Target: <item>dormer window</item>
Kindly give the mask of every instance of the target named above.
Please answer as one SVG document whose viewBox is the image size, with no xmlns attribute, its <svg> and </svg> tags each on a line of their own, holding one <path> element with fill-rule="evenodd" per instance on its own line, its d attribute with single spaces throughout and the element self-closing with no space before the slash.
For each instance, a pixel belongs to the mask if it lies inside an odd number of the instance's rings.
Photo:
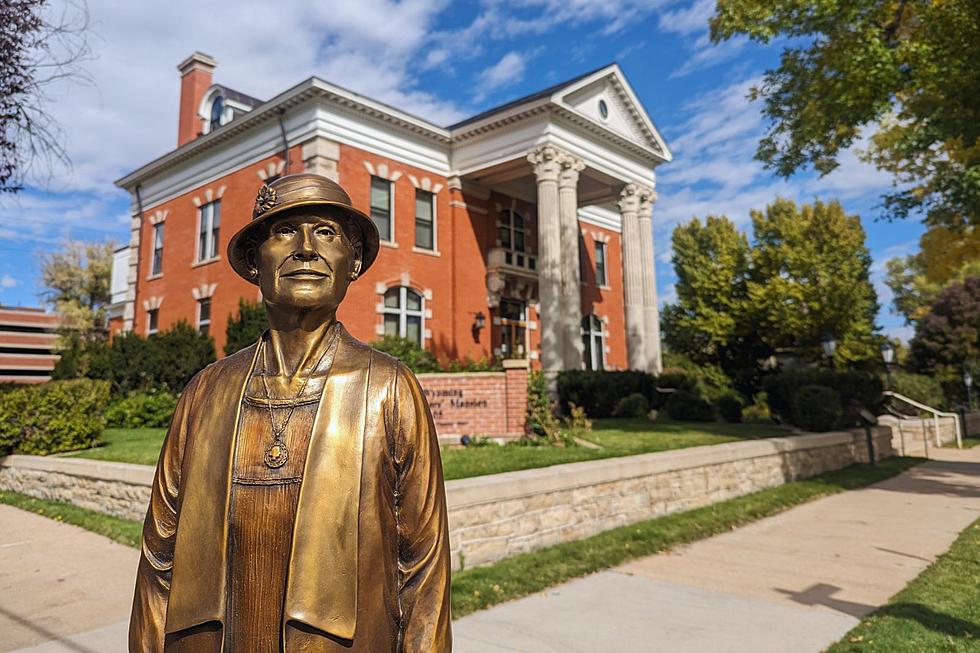
<svg viewBox="0 0 980 653">
<path fill-rule="evenodd" d="M 211 107 L 209 126 L 209 132 L 213 131 L 222 125 L 222 117 L 224 110 L 224 101 L 223 96 L 219 95 L 214 98 Z"/>
</svg>

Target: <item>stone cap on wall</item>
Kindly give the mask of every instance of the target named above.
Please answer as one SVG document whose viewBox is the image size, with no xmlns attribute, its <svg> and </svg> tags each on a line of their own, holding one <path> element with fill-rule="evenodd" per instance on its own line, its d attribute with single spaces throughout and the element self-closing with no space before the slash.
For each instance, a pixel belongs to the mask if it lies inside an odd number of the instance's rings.
<svg viewBox="0 0 980 653">
<path fill-rule="evenodd" d="M 0 459 L 0 467 L 11 467 L 23 470 L 31 470 L 45 472 L 55 472 L 68 475 L 107 481 L 120 482 L 136 485 L 151 486 L 155 470 L 154 466 L 79 458 L 34 456 L 14 454 Z"/>
</svg>

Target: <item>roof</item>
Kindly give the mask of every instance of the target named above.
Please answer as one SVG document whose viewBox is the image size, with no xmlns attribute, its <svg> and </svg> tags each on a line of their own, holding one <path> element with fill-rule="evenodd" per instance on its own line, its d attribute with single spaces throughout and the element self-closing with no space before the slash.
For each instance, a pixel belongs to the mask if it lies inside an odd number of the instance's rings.
<svg viewBox="0 0 980 653">
<path fill-rule="evenodd" d="M 562 89 L 570 86 L 598 72 L 615 65 L 611 63 L 599 67 L 570 79 L 531 94 L 492 108 L 470 117 L 447 127 L 447 129 L 452 130 L 483 119 L 496 113 L 505 111 L 511 108 L 549 97 Z"/>
<path fill-rule="evenodd" d="M 235 102 L 246 105 L 250 108 L 253 108 L 263 103 L 264 101 L 240 92 L 220 84 L 214 84 L 213 87 L 220 89 L 223 96 Z"/>
</svg>

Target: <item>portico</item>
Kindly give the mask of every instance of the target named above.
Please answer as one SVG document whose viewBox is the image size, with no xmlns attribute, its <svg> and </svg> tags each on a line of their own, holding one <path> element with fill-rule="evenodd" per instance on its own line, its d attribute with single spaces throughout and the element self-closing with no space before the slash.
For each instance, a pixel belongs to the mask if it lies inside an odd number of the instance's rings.
<svg viewBox="0 0 980 653">
<path fill-rule="evenodd" d="M 536 216 L 535 248 L 530 248 L 521 265 L 513 255 L 506 263 L 500 241 L 488 254 L 487 291 L 491 307 L 508 288 L 520 288 L 537 304 L 540 327 L 540 364 L 546 373 L 584 367 L 583 318 L 592 312 L 582 296 L 582 249 L 579 241 L 590 223 L 620 233 L 623 295 L 628 368 L 656 372 L 662 369 L 653 243 L 654 167 L 670 159 L 670 153 L 615 65 L 510 107 L 451 127 L 457 171 L 458 207 L 465 207 L 495 192 L 533 204 Z"/>
</svg>

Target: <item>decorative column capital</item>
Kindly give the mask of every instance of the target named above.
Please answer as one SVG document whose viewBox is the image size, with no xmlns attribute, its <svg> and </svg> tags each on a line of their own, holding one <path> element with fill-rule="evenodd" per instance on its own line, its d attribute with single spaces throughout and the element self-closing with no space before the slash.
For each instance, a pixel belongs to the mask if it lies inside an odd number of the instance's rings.
<svg viewBox="0 0 980 653">
<path fill-rule="evenodd" d="M 638 193 L 639 201 L 638 211 L 641 217 L 651 217 L 653 205 L 657 198 L 657 193 L 652 188 L 644 187 L 639 187 Z"/>
<path fill-rule="evenodd" d="M 579 174 L 585 167 L 584 161 L 570 154 L 560 153 L 558 160 L 560 166 L 559 183 L 559 188 L 575 188 L 577 185 Z"/>
<path fill-rule="evenodd" d="M 620 194 L 620 198 L 618 203 L 621 213 L 636 213 L 639 209 L 641 201 L 641 188 L 635 184 L 629 183 L 624 186 Z"/>
<path fill-rule="evenodd" d="M 543 145 L 532 151 L 527 155 L 527 159 L 532 165 L 538 182 L 547 181 L 557 181 L 560 172 L 562 167 L 561 159 L 566 155 L 556 148 L 550 145 Z"/>
</svg>

